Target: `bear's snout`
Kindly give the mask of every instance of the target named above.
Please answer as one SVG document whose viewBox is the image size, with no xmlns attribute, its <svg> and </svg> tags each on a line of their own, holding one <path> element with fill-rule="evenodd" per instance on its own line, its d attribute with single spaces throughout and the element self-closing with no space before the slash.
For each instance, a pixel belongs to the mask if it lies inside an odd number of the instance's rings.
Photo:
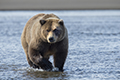
<svg viewBox="0 0 120 80">
<path fill-rule="evenodd" d="M 49 40 L 50 42 L 54 42 L 55 41 L 54 37 L 50 37 Z"/>
</svg>

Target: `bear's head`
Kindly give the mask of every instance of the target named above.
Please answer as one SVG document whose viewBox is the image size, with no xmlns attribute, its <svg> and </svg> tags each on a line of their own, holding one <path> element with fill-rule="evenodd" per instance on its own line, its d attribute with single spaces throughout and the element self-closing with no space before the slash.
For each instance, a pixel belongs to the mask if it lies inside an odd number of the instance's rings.
<svg viewBox="0 0 120 80">
<path fill-rule="evenodd" d="M 65 29 L 63 20 L 59 19 L 44 19 L 46 20 L 42 19 L 39 21 L 41 25 L 41 30 L 40 28 L 42 36 L 45 42 L 46 41 L 49 43 L 55 43 L 60 41 L 64 38 L 65 34 Z"/>
</svg>

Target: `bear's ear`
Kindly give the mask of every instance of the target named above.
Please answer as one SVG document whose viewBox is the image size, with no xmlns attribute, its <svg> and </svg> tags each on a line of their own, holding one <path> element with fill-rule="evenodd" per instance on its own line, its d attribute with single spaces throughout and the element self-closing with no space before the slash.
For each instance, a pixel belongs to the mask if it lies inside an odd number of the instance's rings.
<svg viewBox="0 0 120 80">
<path fill-rule="evenodd" d="M 43 25 L 47 22 L 46 21 L 42 19 L 39 21 L 41 25 Z"/>
<path fill-rule="evenodd" d="M 59 24 L 63 26 L 64 24 L 64 23 L 62 19 L 61 18 L 58 22 Z"/>
</svg>

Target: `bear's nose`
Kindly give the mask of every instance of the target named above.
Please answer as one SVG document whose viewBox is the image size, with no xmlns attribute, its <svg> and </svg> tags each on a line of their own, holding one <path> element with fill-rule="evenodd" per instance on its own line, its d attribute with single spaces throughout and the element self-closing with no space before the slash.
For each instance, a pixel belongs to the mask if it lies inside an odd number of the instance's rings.
<svg viewBox="0 0 120 80">
<path fill-rule="evenodd" d="M 53 37 L 50 37 L 49 40 L 50 42 L 54 42 L 55 41 Z"/>
</svg>

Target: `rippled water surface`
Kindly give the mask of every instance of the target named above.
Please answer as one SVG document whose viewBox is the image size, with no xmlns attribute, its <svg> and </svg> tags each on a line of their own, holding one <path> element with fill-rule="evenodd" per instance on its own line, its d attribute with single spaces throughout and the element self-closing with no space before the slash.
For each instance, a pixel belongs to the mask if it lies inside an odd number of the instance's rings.
<svg viewBox="0 0 120 80">
<path fill-rule="evenodd" d="M 120 80 L 120 10 L 96 10 L 90 11 L 92 10 L 74 11 L 65 11 L 60 10 L 62 11 L 0 11 L 0 80 L 52 80 Z M 67 59 L 64 68 L 64 72 L 47 72 L 40 69 L 41 70 L 30 68 L 27 62 L 26 57 L 22 48 L 20 38 L 23 29 L 25 25 L 29 18 L 39 13 L 53 13 L 63 19 L 68 30 L 69 38 L 69 50 Z M 53 62 L 52 56 L 49 61 Z"/>
</svg>

